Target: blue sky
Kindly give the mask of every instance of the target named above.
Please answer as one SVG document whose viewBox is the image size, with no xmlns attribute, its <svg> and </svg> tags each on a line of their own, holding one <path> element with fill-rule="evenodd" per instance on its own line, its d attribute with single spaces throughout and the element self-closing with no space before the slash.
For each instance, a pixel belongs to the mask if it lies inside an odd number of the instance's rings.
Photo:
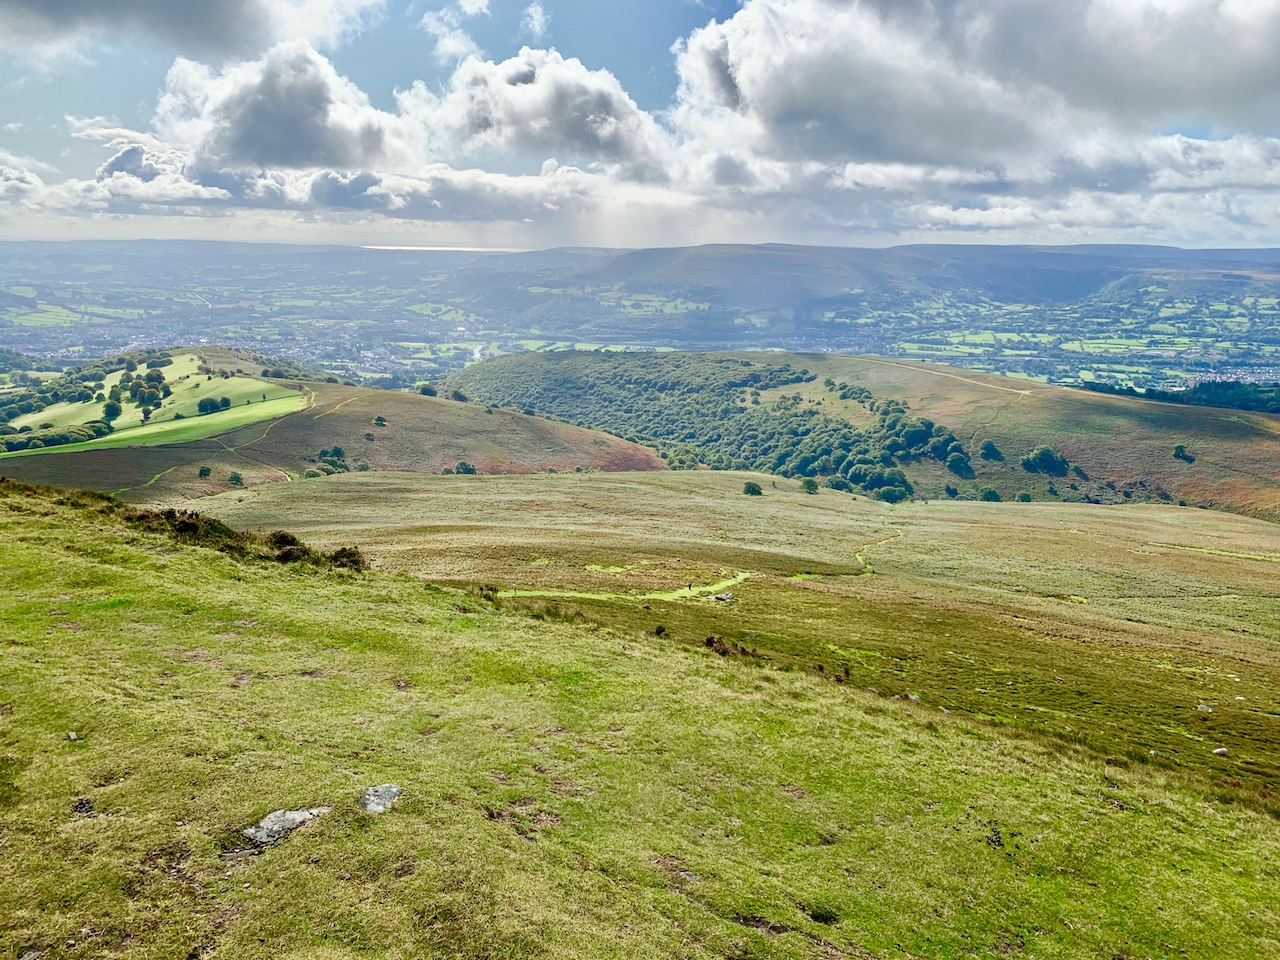
<svg viewBox="0 0 1280 960">
<path fill-rule="evenodd" d="M 486 0 L 0 0 L 0 237 L 167 236 L 519 247 L 565 244 L 650 245 L 726 241 L 884 244 L 919 241 L 1044 242 L 1159 242 L 1186 245 L 1280 245 L 1280 0 Z"/>
</svg>

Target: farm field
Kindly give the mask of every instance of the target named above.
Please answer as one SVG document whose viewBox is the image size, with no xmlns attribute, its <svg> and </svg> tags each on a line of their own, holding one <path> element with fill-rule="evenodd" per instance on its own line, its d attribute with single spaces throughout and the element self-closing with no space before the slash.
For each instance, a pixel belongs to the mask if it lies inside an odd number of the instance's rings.
<svg viewBox="0 0 1280 960">
<path fill-rule="evenodd" d="M 377 570 L 467 589 L 529 614 L 663 636 L 680 647 L 701 647 L 718 637 L 732 656 L 822 676 L 833 682 L 985 719 L 1004 729 L 1086 744 L 1101 754 L 1178 770 L 1234 801 L 1275 809 L 1280 673 L 1275 637 L 1280 633 L 1280 535 L 1271 523 L 1198 509 L 1143 505 L 1039 504 L 920 501 L 894 506 L 829 490 L 807 496 L 795 481 L 748 474 L 681 471 L 649 474 L 500 477 L 432 477 L 368 473 L 223 495 L 197 505 L 240 529 L 289 529 L 324 547 L 360 542 Z M 747 480 L 761 483 L 763 497 L 741 495 Z"/>
<path fill-rule="evenodd" d="M 1224 796 L 1203 777 L 936 709 L 932 697 L 895 701 L 762 656 L 722 656 L 687 637 L 657 636 L 639 613 L 613 624 L 516 610 L 389 571 L 362 573 L 238 559 L 133 524 L 103 500 L 43 493 L 0 483 L 0 572 L 14 588 L 0 595 L 6 645 L 0 661 L 0 903 L 0 944 L 17 956 L 35 950 L 66 958 L 211 955 L 249 958 L 470 957 L 904 958 L 1020 955 L 1057 958 L 1136 957 L 1274 957 L 1280 930 L 1274 895 L 1280 827 L 1255 801 Z M 494 510 L 499 484 L 530 500 L 591 503 L 594 485 L 620 484 L 623 529 L 671 537 L 672 514 L 696 501 L 712 510 L 707 522 L 677 525 L 683 546 L 715 547 L 714 525 L 736 514 L 729 476 L 653 475 L 649 477 L 415 478 L 429 494 Z M 1117 639 L 1090 648 L 1090 660 L 1129 660 L 1128 709 L 1144 709 L 1152 656 L 1173 666 L 1199 656 L 1199 674 L 1163 671 L 1162 685 L 1217 684 L 1217 652 L 1180 639 L 1159 649 Z M 864 613 L 841 624 L 873 649 L 877 605 L 911 635 L 905 573 L 859 576 Z M 255 852 L 239 832 L 275 808 L 328 808 L 286 840 Z M 762 527 L 811 510 L 832 525 L 835 498 L 760 497 Z M 355 806 L 363 788 L 388 782 L 405 791 L 391 812 L 373 817 Z M 844 550 L 813 543 L 803 523 L 785 537 L 792 557 L 849 561 Z M 586 523 L 569 512 L 559 538 L 548 538 L 539 556 L 564 564 Z M 1233 558 L 1191 551 L 1183 577 L 1209 584 Z M 1231 665 L 1252 699 L 1262 656 L 1242 645 Z M 1194 523 L 1225 523 L 1260 550 L 1260 524 L 1193 511 Z M 1129 509 L 1106 529 L 1146 537 L 1142 510 Z M 297 491 L 352 490 L 363 475 L 290 486 Z M 849 526 L 877 524 L 869 505 L 843 498 Z M 937 617 L 989 629 L 973 612 L 949 605 Z M 428 506 L 384 498 L 384 526 L 397 508 L 426 517 Z M 619 538 L 595 559 L 622 567 L 627 540 Z M 1057 640 L 1038 631 L 1019 633 L 1022 645 L 1051 649 Z M 825 597 L 825 580 L 795 580 L 786 588 Z M 1198 527 L 1192 545 L 1216 535 Z"/>
</svg>

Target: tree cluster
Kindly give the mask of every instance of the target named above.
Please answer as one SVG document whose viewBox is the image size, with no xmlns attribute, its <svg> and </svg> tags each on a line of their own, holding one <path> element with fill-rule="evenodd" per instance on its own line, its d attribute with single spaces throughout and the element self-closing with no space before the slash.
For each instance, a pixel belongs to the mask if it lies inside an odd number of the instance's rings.
<svg viewBox="0 0 1280 960">
<path fill-rule="evenodd" d="M 814 381 L 816 377 L 787 363 L 771 364 L 707 354 L 613 354 L 581 352 L 517 356 L 474 366 L 454 378 L 470 395 L 490 404 L 549 414 L 570 422 L 597 428 L 656 449 L 672 469 L 743 469 L 797 478 L 831 478 L 893 503 L 913 495 L 914 490 L 900 466 L 924 459 L 936 459 L 960 477 L 973 477 L 970 456 L 951 431 L 926 419 L 913 417 L 899 401 L 874 399 L 866 388 L 840 384 L 842 396 L 862 403 L 877 416 L 876 424 L 860 430 L 844 419 L 827 416 L 796 393 L 765 402 L 762 394 Z"/>
</svg>

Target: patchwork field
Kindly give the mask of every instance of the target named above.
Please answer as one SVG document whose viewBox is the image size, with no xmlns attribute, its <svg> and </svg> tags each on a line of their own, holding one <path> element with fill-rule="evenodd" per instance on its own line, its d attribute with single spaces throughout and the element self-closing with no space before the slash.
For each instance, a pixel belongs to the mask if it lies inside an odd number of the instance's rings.
<svg viewBox="0 0 1280 960">
<path fill-rule="evenodd" d="M 145 531 L 104 500 L 35 492 L 0 483 L 0 614 L 6 625 L 0 668 L 0 947 L 9 956 L 309 958 L 408 957 L 848 958 L 971 957 L 1275 957 L 1280 942 L 1275 896 L 1280 827 L 1256 802 L 1226 796 L 1202 777 L 939 710 L 934 694 L 896 702 L 761 655 L 719 656 L 685 633 L 676 610 L 716 601 L 669 601 L 612 625 L 539 619 L 396 573 L 311 569 L 229 556 Z M 437 528 L 416 530 L 421 557 L 449 554 L 464 536 L 437 525 L 428 498 L 471 504 L 458 523 L 477 531 L 476 556 L 459 558 L 459 572 L 478 571 L 485 523 L 518 528 L 517 497 L 547 585 L 573 582 L 584 559 L 623 567 L 631 552 L 673 543 L 709 572 L 724 545 L 780 558 L 734 588 L 754 616 L 768 616 L 763 588 L 824 604 L 857 601 L 862 613 L 837 621 L 850 647 L 873 652 L 889 626 L 911 639 L 949 627 L 958 638 L 944 648 L 971 657 L 985 632 L 1000 629 L 996 570 L 969 609 L 945 577 L 930 585 L 924 532 L 940 537 L 958 514 L 770 492 L 744 515 L 726 477 L 654 477 L 424 478 L 416 500 L 369 485 L 366 530 L 391 529 L 400 510 Z M 1212 734 L 1269 722 L 1263 642 L 1220 636 L 1232 656 L 1178 631 L 1161 644 L 1098 635 L 1077 662 L 1115 665 L 1128 712 L 1141 716 L 1152 688 L 1216 693 L 1228 661 L 1249 701 L 1240 713 L 1214 712 Z M 1194 511 L 1181 539 L 1174 520 L 1129 509 L 1082 531 L 1117 553 L 1152 533 L 1187 547 L 1128 562 L 1215 591 L 1224 577 L 1248 597 L 1266 580 L 1243 560 L 1211 552 L 1224 536 L 1272 553 L 1261 524 Z M 279 844 L 255 849 L 240 832 L 272 809 L 329 808 Z M 1010 564 L 1063 518 L 1006 507 Z M 621 512 L 611 549 L 606 519 L 571 513 L 554 529 L 539 504 L 591 504 L 605 495 Z M 999 638 L 1010 649 L 1065 651 L 1037 613 Z M 362 789 L 387 782 L 405 789 L 397 807 L 377 818 L 356 808 Z M 876 575 L 788 581 L 783 573 L 853 571 L 855 539 Z M 615 592 L 678 583 L 680 577 L 616 573 Z M 955 535 L 953 577 L 972 566 L 974 535 Z M 306 485 L 353 499 L 366 474 Z M 413 568 L 385 539 L 372 545 L 385 567 Z M 803 635 L 814 623 L 795 607 L 771 612 Z M 1115 560 L 1090 587 L 1100 599 L 1123 572 Z M 891 552 L 868 545 L 895 523 L 904 531 Z M 728 523 L 746 518 L 760 526 L 767 550 Z M 667 617 L 677 637 L 655 635 L 650 614 Z M 706 523 L 680 511 L 696 502 L 710 511 Z M 248 493 L 242 510 L 282 487 Z M 1065 672 L 1066 692 L 1080 688 L 1083 674 Z M 1240 740 L 1227 764 L 1254 749 Z M 1031 686 L 1018 669 L 997 674 Z"/>
<path fill-rule="evenodd" d="M 329 478 L 300 488 L 266 487 L 200 502 L 200 508 L 240 528 L 267 530 L 286 527 L 325 547 L 358 541 L 379 569 L 469 589 L 535 615 L 661 635 L 674 644 L 699 647 L 717 637 L 734 656 L 833 678 L 835 682 L 987 719 L 1003 727 L 1089 745 L 1102 754 L 1184 770 L 1230 799 L 1278 810 L 1275 790 L 1280 781 L 1280 589 L 1280 533 L 1267 522 L 1194 508 L 922 501 L 894 506 L 829 490 L 807 496 L 793 480 L 706 471 L 645 474 L 506 477 L 432 477 L 368 474 Z M 741 495 L 746 480 L 760 481 L 763 497 Z"/>
</svg>

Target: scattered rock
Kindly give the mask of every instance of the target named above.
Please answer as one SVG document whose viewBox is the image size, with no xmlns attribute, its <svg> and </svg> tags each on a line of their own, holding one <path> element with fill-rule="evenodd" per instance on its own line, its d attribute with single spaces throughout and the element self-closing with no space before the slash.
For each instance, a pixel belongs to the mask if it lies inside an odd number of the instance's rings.
<svg viewBox="0 0 1280 960">
<path fill-rule="evenodd" d="M 1201 704 L 1196 707 L 1197 712 L 1207 713 L 1211 713 L 1213 712 L 1212 708 L 1205 704 Z"/>
<path fill-rule="evenodd" d="M 1213 751 L 1213 755 L 1223 757 L 1228 755 L 1228 750 L 1225 748 L 1218 748 Z"/>
<path fill-rule="evenodd" d="M 18 956 L 18 960 L 37 960 L 44 954 L 41 949 L 34 947 L 27 947 L 20 952 Z"/>
<path fill-rule="evenodd" d="M 92 816 L 94 813 L 94 806 L 91 800 L 87 798 L 81 797 L 76 800 L 74 804 L 74 812 L 79 815 L 86 816 Z"/>
<path fill-rule="evenodd" d="M 331 807 L 319 807 L 294 810 L 277 810 L 267 815 L 255 825 L 244 830 L 243 835 L 255 844 L 265 846 L 278 842 L 309 821 L 330 811 Z"/>
<path fill-rule="evenodd" d="M 734 600 L 734 595 L 730 592 L 720 594 L 716 595 L 714 599 L 721 602 L 730 602 Z"/>
<path fill-rule="evenodd" d="M 373 815 L 380 815 L 390 810 L 404 791 L 399 786 L 391 784 L 386 784 L 369 788 L 364 791 L 358 803 L 359 808 L 366 813 Z"/>
</svg>

